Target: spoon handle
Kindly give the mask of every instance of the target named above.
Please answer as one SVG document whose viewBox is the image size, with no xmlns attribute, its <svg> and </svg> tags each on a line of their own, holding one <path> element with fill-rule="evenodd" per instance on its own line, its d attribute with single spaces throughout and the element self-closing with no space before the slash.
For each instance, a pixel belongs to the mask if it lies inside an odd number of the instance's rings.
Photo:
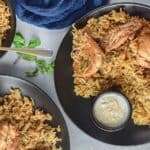
<svg viewBox="0 0 150 150">
<path fill-rule="evenodd" d="M 50 57 L 53 55 L 53 51 L 51 50 L 47 50 L 40 48 L 36 49 L 38 48 L 34 49 L 36 48 L 13 48 L 9 47 L 11 48 L 5 47 L 0 47 L 0 51 L 3 51 L 16 52 L 27 54 L 33 55 L 37 56 Z"/>
</svg>

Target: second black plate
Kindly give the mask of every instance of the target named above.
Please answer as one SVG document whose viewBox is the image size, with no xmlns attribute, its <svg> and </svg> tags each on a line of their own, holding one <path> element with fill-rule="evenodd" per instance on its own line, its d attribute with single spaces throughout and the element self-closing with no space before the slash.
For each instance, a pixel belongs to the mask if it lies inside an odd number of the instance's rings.
<svg viewBox="0 0 150 150">
<path fill-rule="evenodd" d="M 35 106 L 38 108 L 42 108 L 44 111 L 50 113 L 53 117 L 53 121 L 52 119 L 51 125 L 55 127 L 59 125 L 60 125 L 61 129 L 61 132 L 59 136 L 62 140 L 61 144 L 62 148 L 62 150 L 70 150 L 69 136 L 68 133 L 67 127 L 62 115 L 59 110 L 55 104 L 48 95 L 36 86 L 24 80 L 17 78 L 9 76 L 1 75 L 0 76 L 0 95 L 4 95 L 8 93 L 11 88 L 18 88 L 22 91 L 23 95 L 25 95 L 33 98 L 35 102 Z"/>
</svg>

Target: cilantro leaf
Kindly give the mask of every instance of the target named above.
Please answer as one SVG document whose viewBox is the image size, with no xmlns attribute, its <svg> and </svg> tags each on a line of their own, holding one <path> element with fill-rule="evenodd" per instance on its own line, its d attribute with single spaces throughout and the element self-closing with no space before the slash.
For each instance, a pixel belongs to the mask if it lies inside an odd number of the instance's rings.
<svg viewBox="0 0 150 150">
<path fill-rule="evenodd" d="M 36 60 L 36 63 L 38 67 L 40 72 L 43 73 L 47 72 L 47 64 L 45 60 Z"/>
<path fill-rule="evenodd" d="M 35 48 L 41 44 L 41 42 L 39 38 L 33 38 L 35 39 L 31 39 L 29 42 L 29 43 L 27 47 L 30 48 Z"/>
<path fill-rule="evenodd" d="M 25 45 L 25 41 L 22 35 L 20 34 L 22 33 L 16 33 L 16 38 L 14 39 L 14 43 L 15 47 L 20 48 L 24 47 Z M 32 39 L 29 41 L 28 48 L 35 48 L 41 44 L 40 40 L 41 39 L 36 38 Z M 23 59 L 29 61 L 34 61 L 38 58 L 37 57 L 32 55 L 19 53 L 17 54 Z"/>
<path fill-rule="evenodd" d="M 38 68 L 34 68 L 36 69 L 31 70 L 27 72 L 26 71 L 26 76 L 31 77 L 37 76 L 39 72 Z"/>
<path fill-rule="evenodd" d="M 17 48 L 21 48 L 25 46 L 25 40 L 21 33 L 17 32 L 15 35 L 13 42 L 14 46 Z"/>
<path fill-rule="evenodd" d="M 50 74 L 54 72 L 55 62 L 54 61 L 48 64 L 48 74 Z"/>
<path fill-rule="evenodd" d="M 44 60 L 36 60 L 37 67 L 39 68 L 39 72 L 44 73 L 50 74 L 54 72 L 54 65 L 55 67 L 54 62 L 48 63 Z"/>
<path fill-rule="evenodd" d="M 20 53 L 18 53 L 22 59 L 29 61 L 34 61 L 38 58 L 37 57 L 32 55 Z"/>
</svg>

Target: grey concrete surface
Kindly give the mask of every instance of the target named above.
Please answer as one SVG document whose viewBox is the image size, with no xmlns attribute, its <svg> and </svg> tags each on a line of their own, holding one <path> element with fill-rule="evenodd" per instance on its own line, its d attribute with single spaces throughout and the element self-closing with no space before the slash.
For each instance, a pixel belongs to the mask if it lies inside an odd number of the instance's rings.
<svg viewBox="0 0 150 150">
<path fill-rule="evenodd" d="M 20 60 L 18 64 L 16 65 L 13 64 L 17 56 L 15 53 L 7 53 L 4 57 L 0 59 L 0 74 L 8 74 L 14 76 L 20 77 L 30 81 L 34 83 L 44 90 L 44 91 L 48 93 L 49 95 L 58 106 L 63 114 L 68 126 L 70 138 L 71 146 L 71 150 L 150 150 L 150 143 L 148 144 L 141 145 L 137 146 L 129 146 L 125 147 L 109 145 L 99 141 L 89 136 L 80 130 L 77 126 L 73 124 L 66 114 L 64 112 L 58 100 L 54 85 L 54 79 L 52 74 L 51 76 L 45 75 L 41 75 L 37 77 L 31 78 L 27 78 L 24 73 L 25 71 L 30 69 L 34 67 L 35 65 L 34 63 L 30 63 L 23 60 Z M 51 60 L 55 59 L 57 52 L 59 46 L 62 40 L 68 29 L 68 28 L 61 30 L 48 30 L 36 27 L 23 22 L 19 20 L 17 20 L 17 31 L 20 31 L 25 37 L 27 42 L 31 37 L 36 37 L 34 36 L 40 37 L 42 43 L 41 47 L 45 48 L 49 48 L 53 50 L 54 50 L 54 55 L 51 59 Z M 124 2 L 136 2 L 145 4 L 150 5 L 150 0 L 125 0 L 127 1 L 119 0 L 110 0 L 109 3 Z"/>
</svg>

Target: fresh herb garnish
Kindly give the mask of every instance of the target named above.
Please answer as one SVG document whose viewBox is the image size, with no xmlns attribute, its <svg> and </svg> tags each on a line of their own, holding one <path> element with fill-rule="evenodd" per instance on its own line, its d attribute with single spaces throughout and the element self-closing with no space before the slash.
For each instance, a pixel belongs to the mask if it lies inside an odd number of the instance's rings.
<svg viewBox="0 0 150 150">
<path fill-rule="evenodd" d="M 40 46 L 41 42 L 40 39 L 36 38 L 32 39 L 29 41 L 29 43 L 27 47 L 30 48 L 37 48 L 35 47 Z"/>
<path fill-rule="evenodd" d="M 41 42 L 40 39 L 36 38 L 32 39 L 29 41 L 29 43 L 27 47 L 30 48 L 37 48 L 35 47 L 40 46 Z M 20 55 L 22 59 L 29 61 L 34 61 L 38 58 L 35 56 L 27 54 L 23 54 L 19 53 L 19 55 Z"/>
<path fill-rule="evenodd" d="M 32 70 L 26 72 L 26 76 L 31 77 L 37 76 L 39 72 L 38 68 L 36 68 Z"/>
<path fill-rule="evenodd" d="M 28 54 L 16 53 L 20 56 L 18 57 L 21 58 L 27 61 L 30 61 L 35 63 L 36 64 L 36 68 L 31 70 L 27 72 L 26 71 L 26 76 L 31 77 L 37 76 L 39 74 L 50 74 L 54 72 L 54 61 L 52 62 L 48 62 L 44 60 L 39 59 L 35 56 L 29 55 Z M 37 48 L 35 47 L 40 46 L 41 42 L 39 38 L 35 38 L 31 39 L 27 45 L 28 46 L 26 46 L 24 37 L 23 36 L 21 33 L 17 32 L 14 38 L 14 39 L 13 43 L 16 48 L 22 48 L 26 47 L 30 48 Z"/>
<path fill-rule="evenodd" d="M 17 54 L 20 55 L 21 58 L 28 61 L 34 61 L 38 58 L 37 57 L 32 55 L 19 53 Z"/>
<path fill-rule="evenodd" d="M 25 47 L 31 48 L 35 48 L 41 44 L 40 39 L 36 38 L 30 40 L 28 45 L 26 46 L 25 44 L 25 40 L 22 34 L 18 32 L 17 32 L 14 38 L 14 39 L 13 43 L 16 48 L 24 48 Z M 35 61 L 36 60 L 36 56 L 26 54 L 20 53 L 16 53 L 23 59 L 29 61 Z"/>
<path fill-rule="evenodd" d="M 36 63 L 39 69 L 39 72 L 44 73 L 51 74 L 54 70 L 54 65 L 55 67 L 54 62 L 48 63 L 44 60 L 37 60 Z"/>
<path fill-rule="evenodd" d="M 53 60 L 51 63 L 48 63 L 44 60 L 36 60 L 35 64 L 36 63 L 37 68 L 34 69 L 27 72 L 26 73 L 27 76 L 29 77 L 33 77 L 41 73 L 42 74 L 50 74 L 54 72 L 54 65 L 55 67 L 54 62 Z"/>
<path fill-rule="evenodd" d="M 21 33 L 17 32 L 15 35 L 13 42 L 14 46 L 17 48 L 23 48 L 25 45 L 25 40 Z"/>
</svg>

